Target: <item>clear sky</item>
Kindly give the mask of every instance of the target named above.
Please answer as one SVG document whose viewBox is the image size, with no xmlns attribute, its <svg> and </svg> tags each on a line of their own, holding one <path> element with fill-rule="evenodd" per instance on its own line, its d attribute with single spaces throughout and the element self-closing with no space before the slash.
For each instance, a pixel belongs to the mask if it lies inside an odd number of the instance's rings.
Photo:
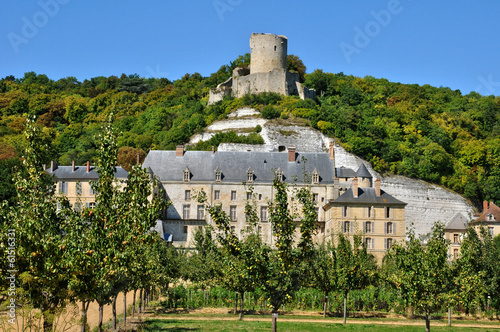
<svg viewBox="0 0 500 332">
<path fill-rule="evenodd" d="M 9 0 L 3 0 L 0 15 L 0 77 L 11 75 L 18 77 L 29 71 L 47 75 L 53 80 L 74 75 L 79 81 L 93 77 L 138 73 L 140 77 L 166 77 L 173 81 L 185 74 L 198 72 L 206 76 L 233 60 L 239 55 L 250 51 L 249 38 L 252 32 L 281 34 L 288 37 L 288 53 L 298 55 L 307 67 L 308 72 L 318 69 L 334 73 L 342 72 L 361 77 L 368 75 L 396 82 L 426 84 L 460 90 L 465 94 L 475 90 L 484 95 L 500 95 L 500 1 L 420 0 L 297 1 L 249 0 L 106 0 Z"/>
</svg>

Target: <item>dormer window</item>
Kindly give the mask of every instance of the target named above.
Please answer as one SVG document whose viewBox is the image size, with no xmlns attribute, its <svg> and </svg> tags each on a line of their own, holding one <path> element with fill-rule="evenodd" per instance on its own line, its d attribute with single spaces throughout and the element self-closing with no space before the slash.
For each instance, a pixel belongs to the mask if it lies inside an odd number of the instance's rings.
<svg viewBox="0 0 500 332">
<path fill-rule="evenodd" d="M 183 181 L 186 182 L 190 182 L 191 174 L 191 173 L 188 167 L 186 165 L 186 167 L 183 173 Z"/>
<path fill-rule="evenodd" d="M 250 166 L 247 171 L 247 181 L 248 183 L 252 183 L 254 178 L 254 174 L 252 169 L 251 168 Z"/>
<path fill-rule="evenodd" d="M 488 222 L 489 221 L 493 221 L 494 219 L 494 218 L 493 214 L 488 214 L 487 217 Z"/>
<path fill-rule="evenodd" d="M 318 184 L 319 182 L 319 174 L 316 168 L 315 168 L 312 174 L 312 183 L 314 184 Z"/>
<path fill-rule="evenodd" d="M 217 182 L 221 182 L 221 170 L 219 166 L 215 169 L 215 181 Z"/>
<path fill-rule="evenodd" d="M 283 173 L 281 169 L 282 168 L 278 168 L 275 174 L 278 181 L 283 181 Z"/>
</svg>

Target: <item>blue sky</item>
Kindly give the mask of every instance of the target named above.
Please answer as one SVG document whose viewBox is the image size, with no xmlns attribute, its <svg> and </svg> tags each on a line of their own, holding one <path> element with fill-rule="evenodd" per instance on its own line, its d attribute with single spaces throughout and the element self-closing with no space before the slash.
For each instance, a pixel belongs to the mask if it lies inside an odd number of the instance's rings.
<svg viewBox="0 0 500 332">
<path fill-rule="evenodd" d="M 56 79 L 74 75 L 79 81 L 93 77 L 138 73 L 141 77 L 166 77 L 173 81 L 186 73 L 198 72 L 206 76 L 233 60 L 239 55 L 249 52 L 249 37 L 252 32 L 274 33 L 288 36 L 288 53 L 300 56 L 310 72 L 317 69 L 335 73 L 341 72 L 362 77 L 368 75 L 396 82 L 426 84 L 460 90 L 465 94 L 475 90 L 484 95 L 500 95 L 500 1 L 361 0 L 355 1 L 326 1 L 200 0 L 151 0 L 147 1 L 115 0 L 66 0 L 14 1 L 3 1 L 0 16 L 0 77 L 11 75 L 22 77 L 25 72 L 34 71 Z"/>
</svg>

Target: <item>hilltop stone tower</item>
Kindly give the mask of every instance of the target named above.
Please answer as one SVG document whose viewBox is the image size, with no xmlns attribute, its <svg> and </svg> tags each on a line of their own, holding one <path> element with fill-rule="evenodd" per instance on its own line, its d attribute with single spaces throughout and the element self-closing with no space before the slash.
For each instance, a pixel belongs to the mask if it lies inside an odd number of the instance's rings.
<svg viewBox="0 0 500 332">
<path fill-rule="evenodd" d="M 299 82 L 299 74 L 287 71 L 287 38 L 284 36 L 271 34 L 253 33 L 250 38 L 251 58 L 250 68 L 235 68 L 233 72 L 233 76 L 225 82 L 218 85 L 216 89 L 211 89 L 208 103 L 209 105 L 221 100 L 227 95 L 232 95 L 239 98 L 247 94 L 256 94 L 264 92 L 272 92 L 284 95 L 299 95 L 301 99 L 309 98 L 314 99 L 316 96 L 315 90 L 306 88 Z"/>
<path fill-rule="evenodd" d="M 287 39 L 285 36 L 281 36 L 270 34 L 253 33 L 250 38 L 251 57 L 250 74 L 271 72 L 276 69 L 287 70 Z"/>
</svg>

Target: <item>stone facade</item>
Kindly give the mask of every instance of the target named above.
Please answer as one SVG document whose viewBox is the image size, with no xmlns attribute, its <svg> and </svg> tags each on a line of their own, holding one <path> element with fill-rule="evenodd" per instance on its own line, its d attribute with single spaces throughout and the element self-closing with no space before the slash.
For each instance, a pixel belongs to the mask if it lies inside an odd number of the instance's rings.
<svg viewBox="0 0 500 332">
<path fill-rule="evenodd" d="M 175 151 L 150 151 L 142 166 L 149 168 L 154 175 L 158 176 L 168 198 L 172 203 L 168 210 L 164 213 L 163 226 L 165 237 L 170 239 L 175 246 L 192 247 L 195 231 L 201 226 L 212 221 L 205 213 L 204 207 L 196 201 L 195 196 L 202 191 L 206 194 L 208 204 L 213 205 L 221 204 L 223 209 L 231 219 L 231 225 L 238 236 L 243 236 L 248 227 L 245 215 L 245 206 L 249 199 L 255 204 L 261 222 L 257 226 L 259 232 L 266 243 L 273 245 L 273 238 L 269 222 L 270 202 L 274 198 L 273 177 L 282 175 L 284 181 L 289 183 L 290 194 L 296 189 L 305 186 L 310 187 L 317 207 L 319 229 L 314 240 L 318 242 L 333 238 L 338 232 L 338 223 L 347 221 L 340 211 L 346 206 L 353 225 L 357 222 L 371 222 L 370 234 L 362 234 L 370 243 L 369 251 L 380 261 L 386 250 L 384 244 L 404 238 L 405 227 L 404 208 L 405 204 L 380 190 L 380 181 L 375 181 L 376 186 L 372 188 L 372 178 L 364 164 L 347 179 L 340 184 L 337 174 L 340 170 L 335 167 L 335 157 L 333 141 L 329 147 L 329 152 L 301 153 L 292 146 L 281 152 L 235 151 L 187 151 L 181 146 Z M 354 185 L 358 186 L 360 197 L 349 201 L 349 196 Z M 294 212 L 300 211 L 297 200 L 292 200 L 290 196 L 289 205 Z M 370 216 L 363 215 L 369 206 L 371 212 Z M 253 186 L 253 197 L 246 185 Z M 391 232 L 387 234 L 383 231 L 389 229 L 387 223 L 391 223 L 390 228 Z M 348 231 L 347 235 L 352 236 L 355 231 Z M 299 231 L 297 222 L 297 237 Z"/>
<path fill-rule="evenodd" d="M 303 86 L 299 81 L 299 74 L 287 71 L 287 37 L 271 34 L 253 33 L 250 38 L 251 56 L 250 70 L 247 68 L 236 68 L 233 72 L 233 76 L 210 91 L 208 105 L 213 104 L 221 100 L 227 95 L 232 95 L 239 98 L 247 94 L 256 94 L 264 92 L 271 92 L 287 96 L 290 95 L 299 95 L 301 99 L 309 98 L 314 99 L 316 96 L 314 91 Z"/>
</svg>

